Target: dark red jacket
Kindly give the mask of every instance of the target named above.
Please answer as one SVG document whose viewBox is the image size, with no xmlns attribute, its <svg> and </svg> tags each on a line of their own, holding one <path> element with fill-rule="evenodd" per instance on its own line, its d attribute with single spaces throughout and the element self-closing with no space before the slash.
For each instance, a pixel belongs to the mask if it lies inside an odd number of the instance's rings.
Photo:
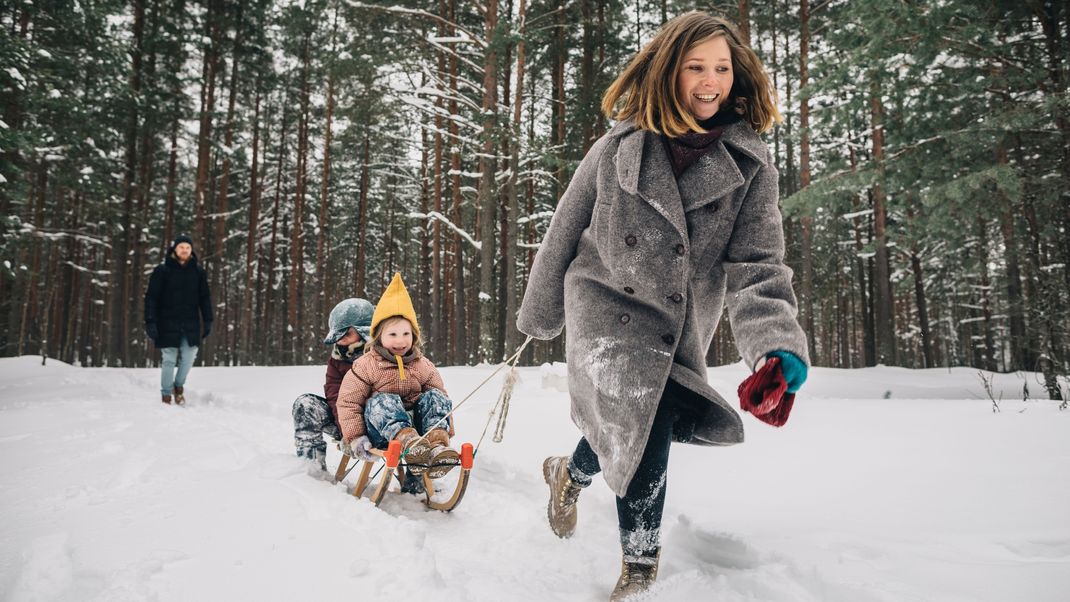
<svg viewBox="0 0 1070 602">
<path fill-rule="evenodd" d="M 334 418 L 337 424 L 337 414 L 336 403 L 343 376 L 350 370 L 353 361 L 363 355 L 363 344 L 361 343 L 349 348 L 344 348 L 334 345 L 331 355 L 327 363 L 324 387 L 324 393 Z"/>
</svg>

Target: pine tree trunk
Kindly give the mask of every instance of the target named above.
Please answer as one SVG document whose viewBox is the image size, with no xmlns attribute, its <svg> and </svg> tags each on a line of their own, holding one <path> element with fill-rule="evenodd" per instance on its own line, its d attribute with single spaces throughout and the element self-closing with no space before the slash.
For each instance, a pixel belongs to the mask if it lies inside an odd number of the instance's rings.
<svg viewBox="0 0 1070 602">
<path fill-rule="evenodd" d="M 200 125 L 198 135 L 197 166 L 194 195 L 194 244 L 203 245 L 206 228 L 207 198 L 210 183 L 212 126 L 215 98 L 215 86 L 218 67 L 219 53 L 218 49 L 220 30 L 217 13 L 221 11 L 222 0 L 208 0 L 205 21 L 206 36 L 209 41 L 203 57 L 200 114 Z"/>
<path fill-rule="evenodd" d="M 1070 57 L 1066 47 L 1067 43 L 1060 31 L 1060 23 L 1065 23 L 1070 36 L 1070 22 L 1064 13 L 1066 8 L 1065 2 L 1045 0 L 1040 11 L 1040 19 L 1045 38 L 1048 61 L 1048 75 L 1050 89 L 1057 94 L 1066 95 L 1067 89 L 1064 79 Z M 1054 119 L 1061 141 L 1061 163 L 1060 176 L 1061 182 L 1059 198 L 1062 227 L 1061 246 L 1065 292 L 1070 295 L 1070 234 L 1070 193 L 1070 112 L 1065 103 L 1051 103 Z"/>
<path fill-rule="evenodd" d="M 446 298 L 452 300 L 448 324 L 449 332 L 448 337 L 447 364 L 455 365 L 461 352 L 460 333 L 465 332 L 464 279 L 463 252 L 459 235 L 455 231 L 451 238 L 449 272 Z M 451 143 L 451 205 L 450 219 L 459 227 L 463 227 L 461 208 L 462 199 L 460 174 L 461 168 L 459 129 L 455 120 L 451 119 L 448 126 Z M 451 54 L 449 64 L 450 70 L 449 115 L 458 115 L 458 107 L 456 99 L 458 95 L 458 61 L 455 54 Z M 457 13 L 456 0 L 450 0 L 450 20 L 454 23 Z M 451 28 L 450 35 L 456 35 L 455 31 Z"/>
<path fill-rule="evenodd" d="M 419 225 L 420 241 L 418 262 L 417 309 L 428 335 L 432 332 L 433 327 L 432 323 L 438 312 L 437 307 L 428 304 L 431 287 L 430 258 L 431 248 L 430 230 L 428 222 L 422 221 Z M 426 129 L 421 128 L 420 200 L 420 211 L 423 215 L 427 215 L 430 209 L 431 185 L 429 163 L 431 155 L 430 149 L 431 141 Z M 427 86 L 426 77 L 422 77 L 421 86 Z"/>
<path fill-rule="evenodd" d="M 800 135 L 799 168 L 800 172 L 800 190 L 809 186 L 811 181 L 810 166 L 809 100 L 808 83 L 808 60 L 810 37 L 808 0 L 800 0 L 799 14 L 800 24 L 799 79 Z M 813 217 L 805 213 L 800 219 L 802 234 L 802 277 L 801 306 L 803 321 L 807 334 L 809 353 L 815 364 L 821 361 L 817 354 L 814 307 L 812 241 Z M 742 15 L 748 3 L 744 0 L 740 0 L 740 11 Z"/>
<path fill-rule="evenodd" d="M 360 180 L 357 221 L 358 227 L 358 242 L 356 251 L 355 272 L 355 296 L 362 298 L 367 298 L 366 277 L 366 268 L 367 252 L 366 247 L 368 223 L 368 200 L 370 181 L 370 132 L 366 129 L 364 133 L 362 156 L 362 168 Z"/>
<path fill-rule="evenodd" d="M 310 61 L 311 30 L 307 30 L 304 34 L 302 46 L 302 57 L 300 115 L 298 138 L 298 149 L 292 230 L 290 243 L 291 247 L 290 268 L 288 283 L 288 319 L 291 355 L 290 361 L 295 364 L 300 363 L 302 356 L 299 352 L 305 345 L 302 326 L 304 259 L 304 214 L 307 183 L 307 171 L 309 136 L 310 104 Z"/>
<path fill-rule="evenodd" d="M 911 251 L 911 265 L 914 279 L 915 297 L 922 340 L 924 367 L 929 368 L 935 367 L 933 354 L 932 337 L 930 329 L 926 296 L 924 288 L 924 280 L 920 257 L 916 249 Z"/>
<path fill-rule="evenodd" d="M 238 319 L 241 333 L 239 363 L 245 365 L 251 364 L 252 352 L 250 339 L 253 317 L 254 266 L 258 265 L 259 214 L 261 189 L 259 179 L 260 111 L 262 93 L 261 89 L 262 79 L 258 75 L 255 86 L 252 151 L 250 171 L 248 226 L 246 241 L 246 262 L 242 304 Z"/>
<path fill-rule="evenodd" d="M 744 44 L 750 46 L 751 44 L 750 19 L 750 4 L 748 0 L 738 0 L 737 4 L 738 8 L 738 15 L 737 28 Z M 802 6 L 800 6 L 800 23 L 806 23 L 806 18 L 804 14 Z M 805 5 L 806 0 L 801 0 L 801 5 Z M 803 25 L 804 31 L 809 25 Z M 800 57 L 800 61 L 805 61 L 804 57 Z"/>
<path fill-rule="evenodd" d="M 281 127 L 272 215 L 272 220 L 269 257 L 266 268 L 268 273 L 268 283 L 264 293 L 266 299 L 264 304 L 265 310 L 262 315 L 267 318 L 267 323 L 261 326 L 262 339 L 258 347 L 264 355 L 265 361 L 281 362 L 287 348 L 282 340 L 273 340 L 273 335 L 277 332 L 276 326 L 275 291 L 275 281 L 278 270 L 278 239 L 282 185 L 282 177 L 287 147 L 287 129 L 289 118 L 286 109 L 289 105 L 289 98 L 284 98 L 281 113 Z M 270 355 L 274 351 L 274 358 Z"/>
<path fill-rule="evenodd" d="M 234 142 L 234 124 L 237 93 L 240 82 L 239 77 L 243 34 L 242 5 L 238 4 L 236 18 L 236 26 L 237 32 L 234 43 L 230 77 L 228 105 L 224 128 L 224 147 L 222 168 L 217 199 L 213 251 L 210 255 L 211 261 L 205 263 L 211 266 L 211 270 L 213 301 L 219 306 L 222 299 L 223 311 L 219 317 L 222 324 L 230 324 L 228 317 L 229 297 L 226 293 L 230 282 L 226 260 L 229 255 L 226 242 L 227 226 L 227 216 L 229 209 L 232 146 Z M 218 329 L 214 338 L 201 341 L 204 360 L 211 365 L 215 365 L 222 361 L 228 365 L 233 359 L 233 348 L 229 340 L 230 332 L 226 327 Z"/>
<path fill-rule="evenodd" d="M 125 155 L 122 186 L 123 198 L 120 233 L 113 238 L 112 275 L 108 298 L 110 310 L 109 365 L 128 365 L 129 356 L 131 289 L 129 257 L 131 234 L 133 227 L 133 198 L 135 193 L 137 148 L 141 94 L 145 15 L 145 0 L 133 0 L 133 45 L 131 51 L 131 65 L 129 85 L 132 102 L 129 107 L 125 132 Z"/>
<path fill-rule="evenodd" d="M 480 256 L 478 304 L 479 326 L 479 359 L 490 363 L 493 359 L 495 325 L 494 280 L 495 230 L 497 202 L 495 191 L 496 162 L 493 157 L 495 150 L 495 128 L 497 97 L 497 60 L 494 48 L 495 30 L 497 26 L 497 0 L 487 0 L 485 8 L 485 35 L 487 43 L 484 58 L 483 98 L 482 105 L 483 122 L 482 129 L 482 151 L 479 161 L 481 175 L 479 189 Z"/>
<path fill-rule="evenodd" d="M 978 262 L 980 274 L 980 288 L 984 346 L 983 369 L 995 372 L 998 368 L 995 355 L 995 345 L 993 329 L 993 313 L 991 297 L 991 284 L 988 265 L 988 251 L 989 247 L 988 226 L 983 216 L 978 214 L 979 257 Z"/>
<path fill-rule="evenodd" d="M 519 203 L 517 186 L 520 170 L 520 141 L 522 124 L 523 94 L 525 71 L 526 0 L 519 0 L 516 81 L 516 90 L 513 108 L 513 122 L 510 153 L 510 174 L 508 186 L 507 238 L 508 244 L 503 259 L 506 265 L 505 281 L 506 285 L 506 298 L 505 355 L 510 356 L 519 347 L 521 337 L 516 325 L 516 318 L 519 307 L 518 288 L 516 284 L 518 280 L 517 268 Z"/>
<path fill-rule="evenodd" d="M 436 358 L 445 358 L 447 351 L 446 338 L 448 309 L 443 304 L 443 245 L 440 220 L 435 218 L 431 225 L 431 277 L 430 288 L 431 304 L 434 309 L 431 325 L 431 348 Z M 435 100 L 434 166 L 433 203 L 436 216 L 442 215 L 444 178 L 442 171 L 444 143 L 442 134 L 444 123 L 442 112 L 445 103 L 440 93 Z M 446 54 L 440 51 L 437 55 L 437 74 L 440 82 L 446 75 Z M 439 14 L 448 19 L 449 14 L 445 0 L 439 0 Z M 444 22 L 438 22 L 437 34 L 441 37 L 447 36 L 447 30 Z"/>
<path fill-rule="evenodd" d="M 891 273 L 886 229 L 887 217 L 886 197 L 884 191 L 884 122 L 880 85 L 876 78 L 877 73 L 871 73 L 870 90 L 873 159 L 877 168 L 878 178 L 872 190 L 874 209 L 874 235 L 876 244 L 875 267 L 876 293 L 876 315 L 875 319 L 879 362 L 888 365 L 897 365 L 895 330 L 893 307 L 894 301 L 890 279 Z"/>
<path fill-rule="evenodd" d="M 329 292 L 327 269 L 329 243 L 330 207 L 329 199 L 331 164 L 332 119 L 335 102 L 334 92 L 335 78 L 333 63 L 328 67 L 327 82 L 327 100 L 324 131 L 324 154 L 320 187 L 320 209 L 318 221 L 319 232 L 317 237 L 316 270 L 317 285 L 315 310 L 313 315 L 318 317 L 327 315 L 326 298 Z M 330 56 L 334 57 L 337 53 L 335 41 L 336 40 L 338 15 L 337 7 L 333 18 Z"/>
</svg>

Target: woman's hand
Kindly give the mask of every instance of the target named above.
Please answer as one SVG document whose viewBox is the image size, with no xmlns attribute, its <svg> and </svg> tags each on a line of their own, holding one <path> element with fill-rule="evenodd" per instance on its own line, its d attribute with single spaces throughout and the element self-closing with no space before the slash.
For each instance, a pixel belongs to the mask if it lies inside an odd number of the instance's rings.
<svg viewBox="0 0 1070 602">
<path fill-rule="evenodd" d="M 801 359 L 791 352 L 780 350 L 776 350 L 766 354 L 765 358 L 775 357 L 779 357 L 782 372 L 787 385 L 786 393 L 796 393 L 807 380 L 808 370 L 807 366 Z"/>
</svg>

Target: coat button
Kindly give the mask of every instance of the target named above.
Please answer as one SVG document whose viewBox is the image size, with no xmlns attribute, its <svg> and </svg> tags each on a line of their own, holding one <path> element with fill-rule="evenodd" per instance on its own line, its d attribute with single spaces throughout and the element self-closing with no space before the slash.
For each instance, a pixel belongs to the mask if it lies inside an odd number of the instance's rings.
<svg viewBox="0 0 1070 602">
<path fill-rule="evenodd" d="M 675 246 L 675 250 L 678 255 L 685 255 L 686 251 L 686 247 L 681 243 L 680 243 Z"/>
<path fill-rule="evenodd" d="M 630 318 L 629 314 L 625 313 L 620 315 L 619 320 L 621 324 L 626 324 L 630 322 Z"/>
<path fill-rule="evenodd" d="M 664 334 L 661 338 L 665 344 L 669 345 L 673 345 L 675 342 L 675 336 L 671 334 Z"/>
<path fill-rule="evenodd" d="M 627 246 L 634 246 L 637 244 L 637 240 L 635 236 L 630 234 L 625 237 L 625 242 Z"/>
<path fill-rule="evenodd" d="M 683 296 L 679 293 L 674 293 L 669 297 L 673 302 L 678 303 L 682 302 L 683 298 Z"/>
<path fill-rule="evenodd" d="M 626 293 L 630 294 L 634 294 L 635 292 L 633 288 L 631 287 L 627 287 L 627 286 L 623 289 Z"/>
</svg>

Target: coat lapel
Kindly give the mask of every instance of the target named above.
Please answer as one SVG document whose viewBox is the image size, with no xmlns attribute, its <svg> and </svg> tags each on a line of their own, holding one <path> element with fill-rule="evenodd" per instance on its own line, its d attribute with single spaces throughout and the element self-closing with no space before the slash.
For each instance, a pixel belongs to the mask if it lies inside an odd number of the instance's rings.
<svg viewBox="0 0 1070 602">
<path fill-rule="evenodd" d="M 636 194 L 649 204 L 675 228 L 683 241 L 688 241 L 688 232 L 679 190 L 663 146 L 657 135 L 643 130 L 635 129 L 622 138 L 617 155 L 617 175 L 622 189 L 629 194 Z"/>
<path fill-rule="evenodd" d="M 683 173 L 679 182 L 679 188 L 685 212 L 689 212 L 730 194 L 744 183 L 745 179 L 729 153 L 721 142 L 716 142 L 714 147 Z"/>
</svg>

